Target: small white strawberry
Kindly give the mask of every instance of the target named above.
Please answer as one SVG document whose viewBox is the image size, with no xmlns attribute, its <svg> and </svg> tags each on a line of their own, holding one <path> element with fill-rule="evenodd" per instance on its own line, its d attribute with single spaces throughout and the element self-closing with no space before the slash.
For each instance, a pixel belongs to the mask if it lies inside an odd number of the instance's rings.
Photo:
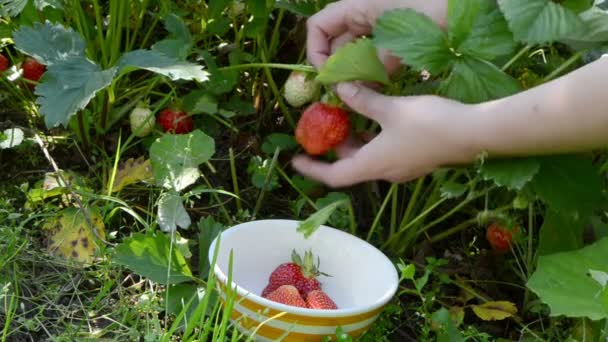
<svg viewBox="0 0 608 342">
<path fill-rule="evenodd" d="M 154 127 L 155 123 L 155 118 L 151 115 L 151 111 L 145 104 L 141 103 L 134 108 L 130 114 L 130 123 L 131 129 L 135 136 L 139 137 L 143 137 L 151 133 Z"/>
<path fill-rule="evenodd" d="M 299 71 L 293 71 L 289 76 L 284 86 L 284 97 L 289 104 L 294 107 L 300 107 L 312 101 L 320 88 L 320 83 L 313 78 L 307 79 L 307 74 Z"/>
</svg>

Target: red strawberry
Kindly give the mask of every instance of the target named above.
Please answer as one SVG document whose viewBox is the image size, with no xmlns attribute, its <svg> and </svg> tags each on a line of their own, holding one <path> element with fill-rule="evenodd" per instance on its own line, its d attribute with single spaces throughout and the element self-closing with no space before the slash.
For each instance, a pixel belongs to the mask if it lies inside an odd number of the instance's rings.
<svg viewBox="0 0 608 342">
<path fill-rule="evenodd" d="M 298 143 L 303 146 L 304 150 L 311 155 L 320 155 L 324 154 L 347 139 L 350 129 L 350 122 L 349 117 L 346 111 L 339 107 L 329 105 L 324 103 L 316 102 L 309 106 L 302 114 L 295 131 L 295 137 Z"/>
<path fill-rule="evenodd" d="M 517 232 L 518 228 L 517 226 L 512 230 L 504 227 L 496 223 L 493 223 L 488 226 L 486 233 L 486 238 L 494 250 L 500 253 L 505 253 L 509 251 L 513 237 L 513 234 Z"/>
<path fill-rule="evenodd" d="M 46 70 L 46 66 L 41 64 L 37 61 L 31 57 L 27 57 L 22 65 L 23 73 L 23 77 L 29 80 L 38 82 Z"/>
<path fill-rule="evenodd" d="M 308 306 L 302 297 L 301 297 L 299 292 L 294 286 L 290 285 L 283 285 L 278 288 L 267 296 L 267 299 L 284 304 L 293 306 L 306 308 Z"/>
<path fill-rule="evenodd" d="M 315 290 L 308 293 L 306 297 L 306 302 L 311 309 L 316 309 L 327 310 L 338 309 L 337 305 L 334 302 L 326 293 L 321 290 Z"/>
<path fill-rule="evenodd" d="M 160 112 L 158 116 L 157 121 L 165 132 L 169 132 L 177 134 L 182 134 L 191 132 L 193 129 L 193 121 L 192 117 L 188 116 L 185 112 L 174 108 L 167 108 Z"/>
<path fill-rule="evenodd" d="M 292 285 L 296 287 L 300 293 L 304 296 L 310 291 L 320 289 L 321 287 L 316 277 L 321 274 L 318 269 L 318 265 L 314 265 L 314 259 L 311 251 L 307 251 L 303 260 L 294 249 L 292 253 L 292 262 L 284 263 L 278 266 L 271 274 L 269 278 L 268 291 L 270 291 L 283 285 Z"/>
<path fill-rule="evenodd" d="M 264 289 L 262 293 L 262 297 L 266 298 L 268 295 L 274 291 L 279 287 L 281 287 L 274 284 L 268 284 Z"/>
<path fill-rule="evenodd" d="M 9 61 L 7 57 L 1 54 L 0 55 L 0 72 L 6 71 L 7 70 L 9 65 Z"/>
</svg>

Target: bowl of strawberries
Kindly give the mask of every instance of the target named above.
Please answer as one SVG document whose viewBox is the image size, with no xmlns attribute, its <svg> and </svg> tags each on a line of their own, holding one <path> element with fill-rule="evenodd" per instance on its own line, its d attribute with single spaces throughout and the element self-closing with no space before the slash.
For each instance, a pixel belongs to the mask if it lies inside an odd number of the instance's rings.
<svg viewBox="0 0 608 342">
<path fill-rule="evenodd" d="M 395 266 L 383 253 L 367 242 L 346 232 L 323 225 L 307 238 L 297 230 L 300 221 L 286 220 L 258 220 L 237 225 L 224 231 L 212 243 L 209 252 L 210 263 L 215 260 L 214 269 L 222 302 L 232 305 L 232 320 L 240 330 L 257 341 L 321 341 L 326 337 L 335 337 L 338 328 L 354 338 L 367 331 L 397 291 L 399 280 Z"/>
</svg>

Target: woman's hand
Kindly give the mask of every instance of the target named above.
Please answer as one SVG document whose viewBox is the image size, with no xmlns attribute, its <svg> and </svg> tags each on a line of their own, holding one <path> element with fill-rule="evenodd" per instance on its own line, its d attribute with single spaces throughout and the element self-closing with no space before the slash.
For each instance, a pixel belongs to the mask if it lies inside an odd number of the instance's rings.
<svg viewBox="0 0 608 342">
<path fill-rule="evenodd" d="M 369 88 L 353 83 L 344 83 L 337 86 L 337 92 L 343 102 L 355 111 L 378 122 L 382 128 L 381 133 L 366 144 L 359 142 L 352 138 L 336 150 L 340 159 L 334 163 L 327 163 L 315 160 L 307 156 L 296 156 L 292 164 L 297 171 L 307 176 L 318 180 L 332 187 L 339 187 L 372 180 L 384 180 L 392 182 L 404 182 L 426 174 L 441 166 L 468 163 L 474 161 L 479 150 L 475 144 L 475 134 L 465 123 L 471 121 L 466 118 L 473 116 L 473 106 L 435 96 L 399 97 L 392 97 L 379 94 Z"/>
<path fill-rule="evenodd" d="M 386 11 L 398 8 L 411 8 L 429 16 L 435 20 L 439 25 L 444 26 L 447 16 L 447 0 L 342 0 L 328 5 L 322 10 L 308 19 L 307 24 L 307 50 L 309 62 L 317 68 L 324 64 L 330 55 L 334 53 L 336 49 L 360 36 L 370 34 L 377 19 Z M 389 74 L 395 71 L 400 65 L 400 60 L 388 54 L 386 50 L 381 50 L 379 54 L 381 59 L 384 63 Z"/>
</svg>

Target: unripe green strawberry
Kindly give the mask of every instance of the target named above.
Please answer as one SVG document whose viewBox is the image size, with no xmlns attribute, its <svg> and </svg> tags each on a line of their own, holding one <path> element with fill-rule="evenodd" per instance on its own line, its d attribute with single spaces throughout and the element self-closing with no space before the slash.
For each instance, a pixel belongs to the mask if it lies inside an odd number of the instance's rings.
<svg viewBox="0 0 608 342">
<path fill-rule="evenodd" d="M 155 118 L 151 115 L 151 111 L 146 105 L 140 104 L 134 108 L 130 114 L 130 123 L 131 129 L 135 136 L 140 137 L 144 137 L 151 133 L 154 127 L 155 123 Z"/>
<path fill-rule="evenodd" d="M 307 79 L 307 74 L 299 71 L 293 71 L 288 78 L 284 86 L 284 97 L 289 104 L 294 107 L 300 107 L 307 103 L 311 102 L 320 88 L 320 83 L 313 78 Z"/>
</svg>

